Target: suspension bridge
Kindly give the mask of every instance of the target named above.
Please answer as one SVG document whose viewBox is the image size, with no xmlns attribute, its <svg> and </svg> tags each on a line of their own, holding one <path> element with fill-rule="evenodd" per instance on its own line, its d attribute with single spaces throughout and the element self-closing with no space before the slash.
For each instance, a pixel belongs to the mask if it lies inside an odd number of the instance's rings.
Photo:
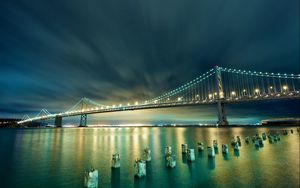
<svg viewBox="0 0 300 188">
<path fill-rule="evenodd" d="M 225 110 L 225 103 L 231 103 L 248 102 L 262 100 L 274 100 L 300 98 L 300 74 L 288 74 L 250 71 L 226 68 L 216 66 L 200 76 L 189 82 L 152 99 L 145 100 L 141 102 L 137 101 L 133 103 L 114 105 L 103 105 L 85 97 L 81 99 L 72 107 L 68 110 L 60 113 L 52 114 L 45 109 L 42 109 L 35 117 L 31 118 L 26 115 L 17 123 L 22 124 L 39 121 L 54 119 L 54 125 L 58 127 L 62 127 L 62 119 L 65 117 L 76 116 L 80 116 L 80 121 L 79 126 L 83 127 L 87 126 L 87 118 L 88 114 L 104 113 L 124 111 L 161 108 L 187 106 L 193 105 L 216 104 L 218 113 L 218 125 L 228 125 Z"/>
</svg>

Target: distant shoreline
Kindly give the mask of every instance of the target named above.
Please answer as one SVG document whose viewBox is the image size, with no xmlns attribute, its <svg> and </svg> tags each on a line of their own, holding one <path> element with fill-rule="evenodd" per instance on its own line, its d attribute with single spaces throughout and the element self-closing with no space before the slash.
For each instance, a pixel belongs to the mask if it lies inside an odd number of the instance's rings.
<svg viewBox="0 0 300 188">
<path fill-rule="evenodd" d="M 130 124 L 108 125 L 96 125 L 90 124 L 90 125 L 86 127 L 81 127 L 84 128 L 123 128 L 132 127 L 136 128 L 145 127 L 193 127 L 205 128 L 207 127 L 220 128 L 225 128 L 246 127 L 254 128 L 261 127 L 296 127 L 300 126 L 300 118 L 272 118 L 274 119 L 263 120 L 262 119 L 261 124 L 234 124 L 218 126 L 215 124 L 200 124 L 202 123 L 196 124 L 158 124 L 154 125 L 142 124 L 133 124 L 135 123 Z M 61 127 L 54 127 L 54 125 L 49 125 L 44 123 L 42 124 L 37 122 L 33 122 L 28 124 L 19 124 L 18 125 L 17 120 L 12 120 L 8 121 L 7 118 L 5 124 L 3 124 L 4 120 L 0 124 L 0 128 L 37 128 L 37 129 L 42 128 L 59 128 Z M 79 126 L 75 126 L 66 124 L 66 125 L 61 128 L 81 128 Z"/>
<path fill-rule="evenodd" d="M 39 127 L 12 127 L 14 126 L 8 127 L 0 127 L 3 129 L 50 129 L 73 128 L 83 128 L 81 129 L 90 128 L 149 128 L 153 127 L 166 128 L 242 128 L 268 128 L 272 127 L 276 128 L 280 127 L 284 128 L 285 127 L 300 127 L 300 124 L 287 124 L 277 125 L 279 124 L 273 125 L 252 125 L 248 124 L 250 125 L 228 125 L 224 126 L 208 125 L 202 126 L 204 125 L 175 125 L 177 126 L 171 125 L 166 125 L 162 126 L 158 125 L 153 125 L 133 126 L 119 126 L 115 125 L 107 126 L 97 126 L 77 127 L 73 126 L 65 127 L 43 126 Z"/>
</svg>

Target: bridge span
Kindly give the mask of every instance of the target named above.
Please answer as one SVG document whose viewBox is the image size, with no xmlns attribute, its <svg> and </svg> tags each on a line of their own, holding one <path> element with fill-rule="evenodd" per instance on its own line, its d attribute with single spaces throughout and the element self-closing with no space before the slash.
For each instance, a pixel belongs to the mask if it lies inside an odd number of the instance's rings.
<svg viewBox="0 0 300 188">
<path fill-rule="evenodd" d="M 227 125 L 228 123 L 225 111 L 225 104 L 230 103 L 236 103 L 256 101 L 267 100 L 300 99 L 300 74 L 287 74 L 250 71 L 224 68 L 216 66 L 216 67 L 191 81 L 173 90 L 167 92 L 155 98 L 143 101 L 136 101 L 132 104 L 128 103 L 124 105 L 103 105 L 96 102 L 85 97 L 81 99 L 71 108 L 64 112 L 52 114 L 45 109 L 43 109 L 34 117 L 24 116 L 22 120 L 17 123 L 21 124 L 28 123 L 35 121 L 39 121 L 53 119 L 55 120 L 55 126 L 60 127 L 62 126 L 62 118 L 73 116 L 81 116 L 79 126 L 87 126 L 87 114 L 105 113 L 149 109 L 177 107 L 210 104 L 216 104 L 218 113 L 218 125 Z"/>
</svg>

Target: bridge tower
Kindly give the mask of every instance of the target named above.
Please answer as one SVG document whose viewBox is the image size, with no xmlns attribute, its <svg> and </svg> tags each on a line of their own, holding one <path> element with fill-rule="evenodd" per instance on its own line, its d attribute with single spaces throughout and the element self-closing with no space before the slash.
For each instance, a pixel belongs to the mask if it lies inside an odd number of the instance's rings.
<svg viewBox="0 0 300 188">
<path fill-rule="evenodd" d="M 87 114 L 82 114 L 80 119 L 80 123 L 79 127 L 87 127 Z"/>
<path fill-rule="evenodd" d="M 54 122 L 55 127 L 62 127 L 62 116 L 57 116 L 59 115 L 55 116 L 55 124 Z"/>
<path fill-rule="evenodd" d="M 72 107 L 66 112 L 73 112 L 75 111 L 81 115 L 80 120 L 79 127 L 87 127 L 87 116 L 89 114 L 85 112 L 89 111 L 93 111 L 92 110 L 96 111 L 100 109 L 104 109 L 105 106 L 97 103 L 93 101 L 92 100 L 85 97 L 83 97 Z"/>
<path fill-rule="evenodd" d="M 216 83 L 217 89 L 218 105 L 218 120 L 217 124 L 220 125 L 228 125 L 228 123 L 225 112 L 224 99 L 224 93 L 223 88 L 222 77 L 220 67 L 216 66 L 215 69 Z"/>
</svg>

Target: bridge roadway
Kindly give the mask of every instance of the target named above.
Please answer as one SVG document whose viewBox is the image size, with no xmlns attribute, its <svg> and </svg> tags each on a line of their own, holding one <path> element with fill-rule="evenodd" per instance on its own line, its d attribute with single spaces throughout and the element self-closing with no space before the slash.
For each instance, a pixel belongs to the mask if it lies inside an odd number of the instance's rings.
<svg viewBox="0 0 300 188">
<path fill-rule="evenodd" d="M 199 101 L 201 100 L 185 101 L 181 101 L 160 103 L 156 103 L 136 105 L 126 106 L 111 108 L 95 109 L 66 112 L 44 116 L 32 118 L 23 121 L 17 122 L 20 123 L 24 123 L 34 121 L 45 120 L 52 119 L 58 117 L 64 117 L 79 116 L 84 114 L 89 115 L 87 114 L 106 113 L 113 112 L 128 111 L 139 110 L 150 109 L 163 108 L 178 107 L 189 106 L 200 105 L 217 104 L 219 100 L 217 99 L 209 99 L 211 100 L 207 100 Z M 300 91 L 296 91 L 292 92 L 282 93 L 277 93 L 261 95 L 252 96 L 252 97 L 247 96 L 236 98 L 231 98 L 223 99 L 222 102 L 226 104 L 231 103 L 238 103 L 256 101 L 274 100 L 293 99 L 299 99 L 300 97 Z"/>
</svg>

